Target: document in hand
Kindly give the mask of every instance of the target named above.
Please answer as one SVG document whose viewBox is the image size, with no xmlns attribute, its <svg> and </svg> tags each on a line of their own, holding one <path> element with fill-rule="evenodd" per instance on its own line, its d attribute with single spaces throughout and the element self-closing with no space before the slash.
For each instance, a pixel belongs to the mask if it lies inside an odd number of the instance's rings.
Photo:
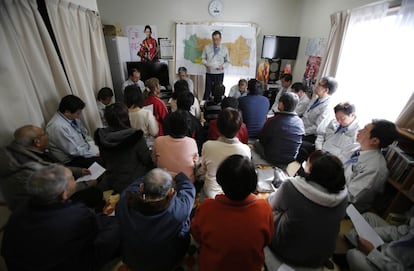
<svg viewBox="0 0 414 271">
<path fill-rule="evenodd" d="M 77 179 L 76 182 L 81 182 L 91 180 L 95 180 L 103 174 L 106 170 L 105 168 L 104 168 L 96 162 L 95 162 L 88 168 L 92 174 L 83 176 Z"/>
<path fill-rule="evenodd" d="M 384 242 L 381 238 L 375 231 L 367 222 L 354 206 L 354 205 L 351 204 L 347 207 L 346 212 L 347 214 L 350 218 L 359 236 L 367 240 L 372 243 L 375 248 L 376 248 L 381 245 L 385 243 Z"/>
</svg>

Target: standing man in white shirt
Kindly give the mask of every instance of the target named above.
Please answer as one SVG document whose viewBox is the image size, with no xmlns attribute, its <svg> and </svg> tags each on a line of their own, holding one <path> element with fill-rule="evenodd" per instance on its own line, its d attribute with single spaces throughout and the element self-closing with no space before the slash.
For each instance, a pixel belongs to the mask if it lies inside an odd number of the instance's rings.
<svg viewBox="0 0 414 271">
<path fill-rule="evenodd" d="M 386 161 L 380 150 L 386 147 L 396 140 L 398 133 L 395 124 L 386 120 L 373 120 L 372 123 L 368 124 L 362 129 L 358 131 L 357 137 L 357 141 L 360 145 L 360 150 L 354 153 L 349 160 L 344 163 L 346 183 L 348 191 L 348 201 L 354 205 L 361 213 L 366 211 L 371 208 L 377 195 L 383 192 L 388 175 L 388 171 Z"/>
<path fill-rule="evenodd" d="M 213 43 L 205 46 L 202 55 L 202 63 L 206 68 L 206 73 L 205 90 L 203 100 L 209 100 L 213 87 L 216 82 L 223 83 L 224 75 L 224 70 L 229 64 L 229 55 L 228 50 L 225 46 L 221 45 L 221 32 L 216 30 L 212 34 L 212 39 Z"/>
<path fill-rule="evenodd" d="M 46 126 L 46 131 L 49 138 L 49 148 L 52 154 L 62 163 L 68 166 L 73 166 L 87 168 L 94 162 L 97 162 L 103 165 L 101 158 L 99 156 L 99 149 L 94 143 L 93 139 L 88 135 L 88 132 L 79 118 L 86 104 L 78 97 L 73 95 L 67 95 L 61 99 L 58 110 Z"/>
<path fill-rule="evenodd" d="M 144 81 L 140 80 L 140 72 L 138 69 L 134 68 L 130 70 L 128 76 L 129 74 L 128 80 L 125 81 L 122 86 L 122 93 L 124 93 L 125 88 L 130 85 L 136 85 L 141 88 L 140 89 L 143 94 L 145 87 Z"/>
</svg>

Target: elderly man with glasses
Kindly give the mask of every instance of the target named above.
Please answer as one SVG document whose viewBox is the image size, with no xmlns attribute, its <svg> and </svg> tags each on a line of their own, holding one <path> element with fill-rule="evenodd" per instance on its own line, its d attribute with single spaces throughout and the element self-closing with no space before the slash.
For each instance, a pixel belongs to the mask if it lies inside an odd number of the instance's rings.
<svg viewBox="0 0 414 271">
<path fill-rule="evenodd" d="M 301 162 L 305 161 L 311 152 L 312 153 L 315 149 L 315 141 L 318 133 L 325 131 L 329 121 L 333 118 L 331 102 L 331 95 L 336 91 L 338 84 L 335 78 L 331 77 L 323 77 L 319 82 L 317 86 L 314 91 L 314 96 L 309 105 L 302 118 L 305 129 L 305 135 L 303 139 L 302 145 L 299 152 L 297 160 Z"/>
</svg>

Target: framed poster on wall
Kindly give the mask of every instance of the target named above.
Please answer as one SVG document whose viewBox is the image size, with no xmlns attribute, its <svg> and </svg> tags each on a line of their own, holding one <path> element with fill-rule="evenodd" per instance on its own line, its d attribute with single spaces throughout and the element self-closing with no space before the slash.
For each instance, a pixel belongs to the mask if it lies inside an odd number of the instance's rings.
<svg viewBox="0 0 414 271">
<path fill-rule="evenodd" d="M 160 58 L 163 59 L 173 59 L 174 55 L 174 45 L 172 41 L 167 38 L 158 38 L 158 41 L 160 49 Z"/>
<path fill-rule="evenodd" d="M 132 62 L 133 61 L 139 61 L 141 60 L 139 56 L 137 54 L 141 47 L 142 42 L 146 37 L 145 32 L 144 34 L 145 25 L 130 25 L 125 27 L 125 33 L 127 33 L 129 44 L 130 54 Z M 152 32 L 151 37 L 157 40 L 158 34 L 157 30 L 157 26 L 153 25 L 150 25 Z"/>
</svg>

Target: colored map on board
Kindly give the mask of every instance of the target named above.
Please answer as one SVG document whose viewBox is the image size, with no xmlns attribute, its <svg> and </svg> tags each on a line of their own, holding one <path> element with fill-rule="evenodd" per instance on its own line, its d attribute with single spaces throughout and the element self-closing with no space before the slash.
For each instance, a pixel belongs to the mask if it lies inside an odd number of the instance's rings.
<svg viewBox="0 0 414 271">
<path fill-rule="evenodd" d="M 226 46 L 229 52 L 230 64 L 233 66 L 243 67 L 241 66 L 250 67 L 250 49 L 248 45 L 247 39 L 240 35 L 234 42 L 230 42 L 222 43 L 222 45 Z M 202 60 L 202 54 L 204 47 L 208 44 L 212 42 L 211 39 L 197 37 L 197 34 L 193 34 L 187 39 L 183 39 L 184 47 L 184 58 L 189 61 L 196 64 L 201 64 Z"/>
</svg>

